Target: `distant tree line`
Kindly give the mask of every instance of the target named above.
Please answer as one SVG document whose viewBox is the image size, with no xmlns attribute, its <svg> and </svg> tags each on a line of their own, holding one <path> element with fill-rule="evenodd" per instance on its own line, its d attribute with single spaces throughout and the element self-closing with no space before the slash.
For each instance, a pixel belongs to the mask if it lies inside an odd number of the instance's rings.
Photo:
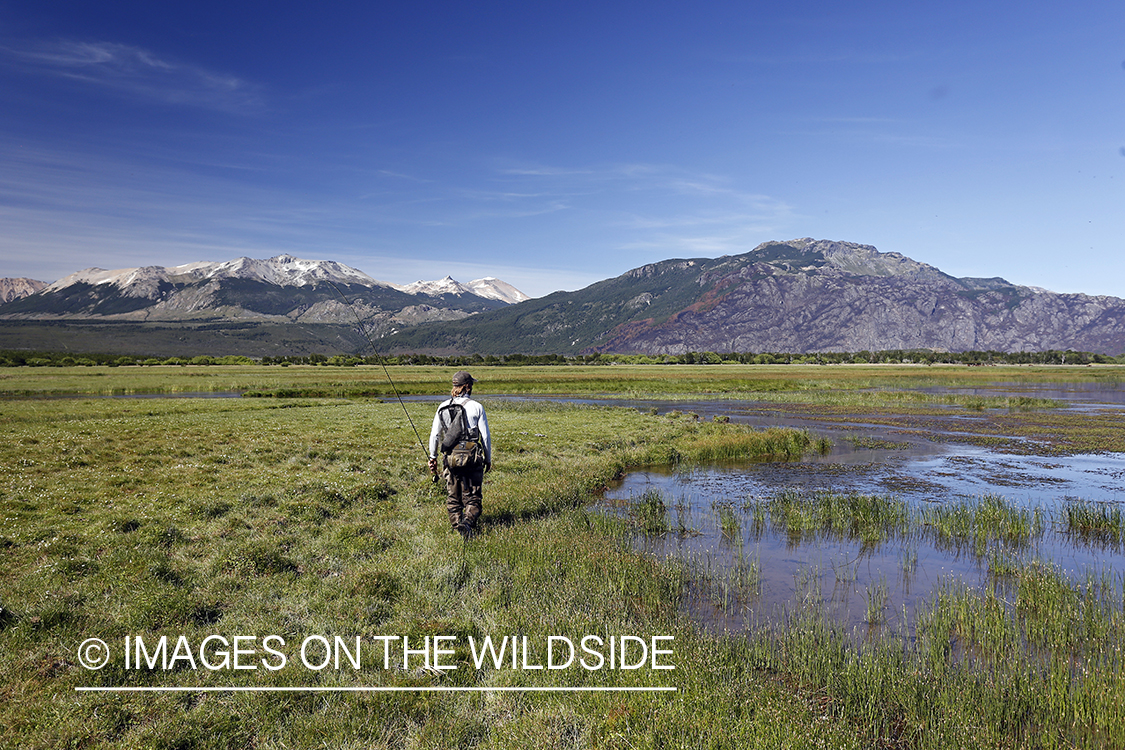
<svg viewBox="0 0 1125 750">
<path fill-rule="evenodd" d="M 446 367 L 552 365 L 683 364 L 904 364 L 1021 365 L 1048 365 L 1125 364 L 1125 354 L 1115 357 L 1088 352 L 1054 350 L 1035 352 L 968 351 L 962 352 L 937 352 L 929 350 L 886 350 L 874 352 L 866 351 L 856 352 L 788 353 L 783 352 L 743 353 L 693 352 L 675 355 L 603 354 L 572 355 L 550 354 L 473 355 L 444 357 L 422 354 L 410 354 L 364 357 L 343 355 L 329 356 L 317 354 L 304 356 L 262 357 L 259 363 L 269 365 L 301 364 L 305 365 L 352 366 L 364 364 L 411 365 Z"/>
<path fill-rule="evenodd" d="M 216 357 L 210 356 L 176 357 L 163 358 L 112 354 L 31 351 L 9 350 L 0 350 L 0 366 L 6 367 L 29 366 L 46 366 L 55 367 L 78 366 L 107 366 L 111 367 L 126 366 L 185 365 L 218 365 L 255 364 L 255 360 L 249 357 L 232 355 Z"/>
<path fill-rule="evenodd" d="M 303 356 L 295 356 L 261 357 L 260 364 L 271 365 L 302 364 L 306 365 L 353 366 L 363 364 L 412 365 L 465 367 L 473 365 L 506 366 L 541 365 L 598 364 L 600 355 L 582 356 L 567 356 L 556 354 L 534 355 L 515 354 L 498 356 L 492 355 L 474 355 L 441 357 L 422 354 L 391 355 L 383 356 L 370 355 L 365 357 L 343 355 L 329 356 L 318 354 Z"/>
<path fill-rule="evenodd" d="M 381 357 L 344 354 L 329 355 L 321 354 L 282 356 L 266 356 L 259 359 L 232 355 L 217 357 L 205 356 L 157 358 L 153 357 L 4 350 L 0 352 L 0 366 L 106 366 L 221 365 L 255 364 L 285 366 L 302 365 L 347 367 L 362 365 L 415 365 L 463 368 L 473 366 L 529 366 L 644 364 L 670 365 L 749 364 L 794 364 L 817 365 L 840 364 L 955 364 L 971 366 L 1002 365 L 1062 365 L 1125 364 L 1125 354 L 1115 357 L 1089 352 L 1053 350 L 1037 352 L 1009 352 L 987 351 L 943 352 L 927 350 L 899 350 L 807 353 L 763 352 L 691 352 L 673 355 L 607 354 L 570 355 L 550 354 L 473 355 L 444 357 L 421 354 L 406 354 Z"/>
</svg>

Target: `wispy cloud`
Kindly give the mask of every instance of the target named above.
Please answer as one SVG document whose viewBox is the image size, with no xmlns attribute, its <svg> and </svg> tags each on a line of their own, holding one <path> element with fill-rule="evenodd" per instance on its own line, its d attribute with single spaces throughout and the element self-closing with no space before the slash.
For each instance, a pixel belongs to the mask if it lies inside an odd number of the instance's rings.
<svg viewBox="0 0 1125 750">
<path fill-rule="evenodd" d="M 222 260 L 251 252 L 250 247 L 285 248 L 295 233 L 291 223 L 300 221 L 302 230 L 313 235 L 331 220 L 301 212 L 305 205 L 284 195 L 214 173 L 201 173 L 175 164 L 142 159 L 128 159 L 24 142 L 0 145 L 0 277 L 15 272 L 49 281 L 88 266 L 125 267 L 136 265 L 172 265 L 202 259 Z"/>
<path fill-rule="evenodd" d="M 357 179 L 353 187 L 376 186 L 373 192 L 317 194 L 291 187 L 247 170 L 201 168 L 158 151 L 139 153 L 110 149 L 94 154 L 78 144 L 46 144 L 31 141 L 0 144 L 0 275 L 27 276 L 50 281 L 88 266 L 176 265 L 197 260 L 224 260 L 239 256 L 268 257 L 282 251 L 349 262 L 349 257 L 382 257 L 380 265 L 350 262 L 378 279 L 400 283 L 452 273 L 462 279 L 496 275 L 534 295 L 579 287 L 655 259 L 742 253 L 794 222 L 786 202 L 746 188 L 740 179 L 667 165 L 628 163 L 572 168 L 495 168 L 431 177 L 425 170 L 370 168 L 370 180 Z M 554 269 L 533 269 L 549 257 Z"/>
<path fill-rule="evenodd" d="M 665 257 L 671 254 L 716 255 L 744 252 L 759 243 L 763 235 L 782 231 L 794 218 L 794 209 L 784 201 L 769 195 L 744 189 L 731 177 L 668 165 L 644 163 L 624 163 L 597 167 L 563 168 L 540 165 L 502 168 L 498 173 L 543 200 L 546 195 L 555 194 L 567 207 L 591 217 L 596 215 L 614 249 L 642 251 L 648 254 Z"/>
<path fill-rule="evenodd" d="M 215 71 L 193 64 L 165 59 L 146 49 L 112 42 L 92 42 L 60 40 L 47 42 L 28 42 L 0 47 L 0 52 L 28 72 L 68 79 L 115 92 L 120 95 L 194 107 L 200 107 L 232 112 L 246 112 L 260 109 L 264 103 L 260 87 L 235 76 Z"/>
<path fill-rule="evenodd" d="M 511 167 L 498 169 L 498 173 L 504 175 L 534 177 L 553 177 L 583 175 L 596 175 L 598 171 L 585 169 L 575 169 L 541 166 L 530 166 L 528 167 Z"/>
<path fill-rule="evenodd" d="M 433 180 L 384 169 L 378 170 L 378 174 L 389 177 L 407 180 L 412 182 L 421 183 L 431 183 Z"/>
</svg>

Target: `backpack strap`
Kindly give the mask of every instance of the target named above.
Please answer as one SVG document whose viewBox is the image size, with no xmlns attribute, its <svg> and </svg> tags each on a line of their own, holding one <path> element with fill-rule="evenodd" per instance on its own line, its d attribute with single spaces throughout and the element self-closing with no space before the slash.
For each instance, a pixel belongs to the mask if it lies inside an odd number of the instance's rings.
<svg viewBox="0 0 1125 750">
<path fill-rule="evenodd" d="M 442 417 L 442 435 L 440 446 L 443 453 L 449 453 L 459 443 L 479 440 L 479 430 L 469 428 L 464 402 L 456 399 L 451 399 L 448 403 L 439 408 L 439 413 Z"/>
<path fill-rule="evenodd" d="M 462 440 L 475 440 L 479 439 L 479 431 L 469 426 L 467 418 L 467 411 L 465 407 L 465 403 L 468 399 L 467 395 L 451 399 L 451 403 L 457 403 L 460 407 L 460 412 Z M 460 401 L 457 399 L 463 399 Z"/>
</svg>

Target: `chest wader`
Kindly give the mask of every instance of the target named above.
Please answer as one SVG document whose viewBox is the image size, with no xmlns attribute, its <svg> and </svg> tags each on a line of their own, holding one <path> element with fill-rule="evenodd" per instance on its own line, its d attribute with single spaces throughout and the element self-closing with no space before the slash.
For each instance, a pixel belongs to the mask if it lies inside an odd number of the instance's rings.
<svg viewBox="0 0 1125 750">
<path fill-rule="evenodd" d="M 442 423 L 445 427 L 441 442 L 443 457 L 443 472 L 447 490 L 446 508 L 452 528 L 466 538 L 472 534 L 482 510 L 482 492 L 485 469 L 485 454 L 478 430 L 469 428 L 463 405 L 454 401 L 439 410 Z"/>
</svg>

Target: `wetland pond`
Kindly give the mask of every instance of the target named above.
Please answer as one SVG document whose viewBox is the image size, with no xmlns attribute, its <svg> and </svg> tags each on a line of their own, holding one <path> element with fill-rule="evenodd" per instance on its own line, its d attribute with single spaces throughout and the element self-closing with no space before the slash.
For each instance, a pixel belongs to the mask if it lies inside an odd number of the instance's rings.
<svg viewBox="0 0 1125 750">
<path fill-rule="evenodd" d="M 1043 560 L 1077 580 L 1090 575 L 1110 576 L 1119 592 L 1125 587 L 1125 453 L 1054 450 L 996 417 L 1014 413 L 995 405 L 1007 400 L 1035 406 L 1018 410 L 1025 422 L 1039 414 L 1064 415 L 1073 429 L 1095 428 L 1119 433 L 1125 426 L 1125 389 L 1119 384 L 1002 384 L 972 389 L 932 388 L 911 391 L 910 408 L 853 406 L 828 408 L 798 402 L 738 400 L 660 400 L 490 395 L 489 401 L 554 401 L 628 407 L 679 418 L 724 419 L 757 427 L 794 427 L 831 440 L 832 449 L 793 460 L 633 471 L 607 490 L 597 508 L 635 521 L 637 548 L 653 556 L 682 560 L 688 575 L 690 612 L 705 625 L 719 630 L 743 630 L 762 623 L 781 622 L 795 609 L 811 604 L 855 634 L 905 631 L 917 608 L 929 605 L 940 588 L 956 580 L 977 589 L 1001 579 L 1013 567 Z M 170 394 L 177 397 L 233 397 L 240 392 Z M 120 394 L 121 398 L 165 397 L 169 394 Z M 405 401 L 439 401 L 436 396 L 407 396 Z"/>
<path fill-rule="evenodd" d="M 1009 410 L 949 408 L 945 414 L 926 413 L 923 429 L 905 410 L 888 419 L 885 412 L 839 414 L 735 401 L 707 402 L 628 402 L 634 407 L 720 418 L 761 426 L 798 427 L 832 440 L 832 450 L 793 461 L 633 471 L 606 492 L 599 507 L 635 521 L 637 548 L 658 557 L 674 557 L 684 562 L 690 583 L 689 609 L 705 625 L 721 630 L 740 630 L 771 622 L 781 622 L 800 606 L 813 604 L 854 634 L 905 631 L 917 608 L 930 603 L 940 587 L 958 581 L 976 589 L 998 581 L 1013 566 L 1043 560 L 1078 581 L 1095 574 L 1125 585 L 1125 452 L 1077 453 L 1046 451 L 1015 436 L 995 434 L 995 415 Z M 1103 425 L 1125 427 L 1125 392 L 1115 384 L 1100 387 L 1084 385 L 933 391 L 933 395 L 1014 396 L 1055 400 L 1055 405 L 1029 412 L 1050 412 L 1080 421 L 1097 413 Z"/>
</svg>

